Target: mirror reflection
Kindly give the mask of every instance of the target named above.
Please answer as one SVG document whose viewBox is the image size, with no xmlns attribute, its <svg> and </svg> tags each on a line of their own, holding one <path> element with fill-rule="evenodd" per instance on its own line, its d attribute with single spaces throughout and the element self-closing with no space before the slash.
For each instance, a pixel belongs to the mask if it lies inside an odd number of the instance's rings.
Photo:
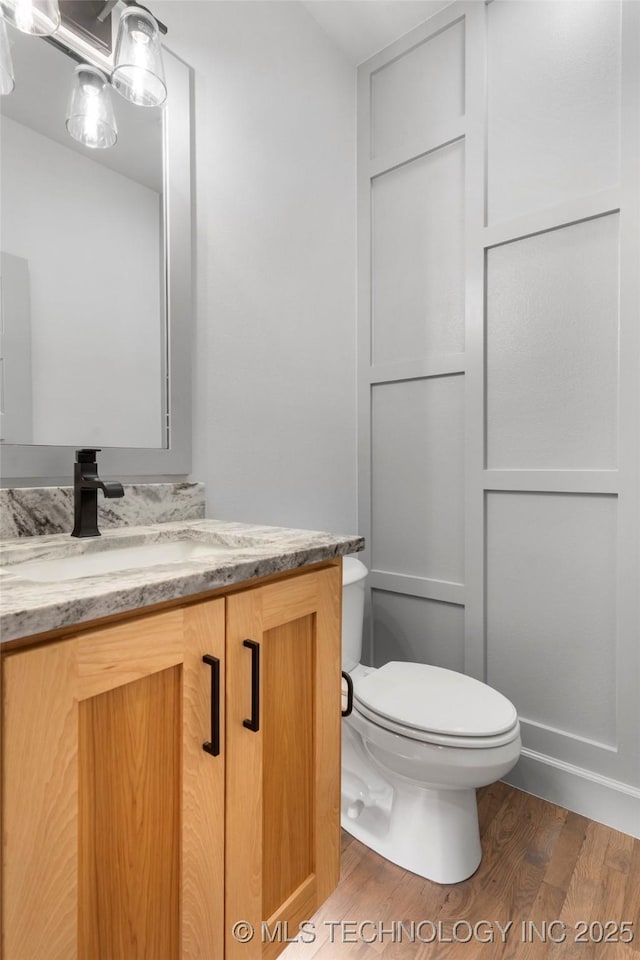
<svg viewBox="0 0 640 960">
<path fill-rule="evenodd" d="M 118 131 L 117 143 L 108 149 L 91 149 L 72 139 L 65 128 L 65 117 L 76 64 L 51 44 L 9 30 L 16 89 L 1 101 L 1 298 L 2 318 L 0 439 L 8 444 L 166 448 L 166 335 L 163 138 L 163 111 L 159 108 L 139 108 L 113 93 L 112 100 Z"/>
</svg>

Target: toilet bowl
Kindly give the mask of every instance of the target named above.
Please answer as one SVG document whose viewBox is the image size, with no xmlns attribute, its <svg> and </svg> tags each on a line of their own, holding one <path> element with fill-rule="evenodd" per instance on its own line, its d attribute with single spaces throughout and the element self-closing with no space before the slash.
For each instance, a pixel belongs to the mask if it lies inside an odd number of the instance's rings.
<svg viewBox="0 0 640 960">
<path fill-rule="evenodd" d="M 443 884 L 464 880 L 477 870 L 481 856 L 475 788 L 494 782 L 510 771 L 519 758 L 521 747 L 519 722 L 515 708 L 504 695 L 472 677 L 434 666 L 392 661 L 377 669 L 360 665 L 366 567 L 353 557 L 343 559 L 343 668 L 353 680 L 353 711 L 343 720 L 341 822 L 345 830 L 387 859 L 423 877 Z"/>
</svg>

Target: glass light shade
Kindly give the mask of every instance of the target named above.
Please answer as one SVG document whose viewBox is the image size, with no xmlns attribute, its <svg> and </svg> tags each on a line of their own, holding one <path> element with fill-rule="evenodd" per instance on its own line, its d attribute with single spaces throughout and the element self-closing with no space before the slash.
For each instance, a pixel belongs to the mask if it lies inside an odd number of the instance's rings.
<svg viewBox="0 0 640 960">
<path fill-rule="evenodd" d="M 139 7 L 130 6 L 121 15 L 115 54 L 115 66 L 111 76 L 111 83 L 122 96 L 137 105 L 154 107 L 159 106 L 166 100 L 167 93 L 164 76 L 159 31 L 155 19 L 146 11 Z"/>
<path fill-rule="evenodd" d="M 58 0 L 0 0 L 0 11 L 4 19 L 13 26 L 24 33 L 36 36 L 50 36 L 58 29 L 61 21 Z"/>
<path fill-rule="evenodd" d="M 6 27 L 4 20 L 0 20 L 0 95 L 5 95 L 11 93 L 14 88 L 15 84 L 12 61 L 9 42 Z"/>
<path fill-rule="evenodd" d="M 94 67 L 86 64 L 81 64 L 75 68 L 73 85 L 67 113 L 66 126 L 69 133 L 73 138 L 89 148 L 107 148 L 113 146 L 117 139 L 117 128 L 107 79 L 101 71 Z"/>
</svg>

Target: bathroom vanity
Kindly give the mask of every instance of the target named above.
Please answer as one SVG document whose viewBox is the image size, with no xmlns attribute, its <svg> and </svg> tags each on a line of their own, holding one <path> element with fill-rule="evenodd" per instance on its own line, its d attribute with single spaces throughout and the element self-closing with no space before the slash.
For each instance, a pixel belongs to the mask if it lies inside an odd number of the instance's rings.
<svg viewBox="0 0 640 960">
<path fill-rule="evenodd" d="M 49 561 L 62 541 L 69 554 L 69 537 L 34 537 L 5 546 L 0 585 L 3 592 L 3 900 L 2 955 L 8 960 L 174 960 L 275 957 L 335 886 L 339 876 L 341 555 L 363 548 L 361 539 L 203 521 L 113 531 L 96 542 L 73 543 L 74 558 L 159 543 L 216 544 L 212 555 L 60 581 L 27 578 L 55 575 L 55 565 L 20 575 L 19 561 Z"/>
</svg>

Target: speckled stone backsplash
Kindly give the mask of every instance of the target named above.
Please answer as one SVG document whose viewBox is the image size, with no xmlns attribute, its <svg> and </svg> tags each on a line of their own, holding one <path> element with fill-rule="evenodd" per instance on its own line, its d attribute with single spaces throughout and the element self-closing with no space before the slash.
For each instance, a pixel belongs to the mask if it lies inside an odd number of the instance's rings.
<svg viewBox="0 0 640 960">
<path fill-rule="evenodd" d="M 205 488 L 203 483 L 175 483 L 124 484 L 125 498 L 106 501 L 102 495 L 98 494 L 98 522 L 101 530 L 123 526 L 136 526 L 175 521 L 198 520 L 205 517 Z M 73 527 L 73 487 L 51 487 L 0 488 L 0 539 L 70 533 Z"/>
</svg>

